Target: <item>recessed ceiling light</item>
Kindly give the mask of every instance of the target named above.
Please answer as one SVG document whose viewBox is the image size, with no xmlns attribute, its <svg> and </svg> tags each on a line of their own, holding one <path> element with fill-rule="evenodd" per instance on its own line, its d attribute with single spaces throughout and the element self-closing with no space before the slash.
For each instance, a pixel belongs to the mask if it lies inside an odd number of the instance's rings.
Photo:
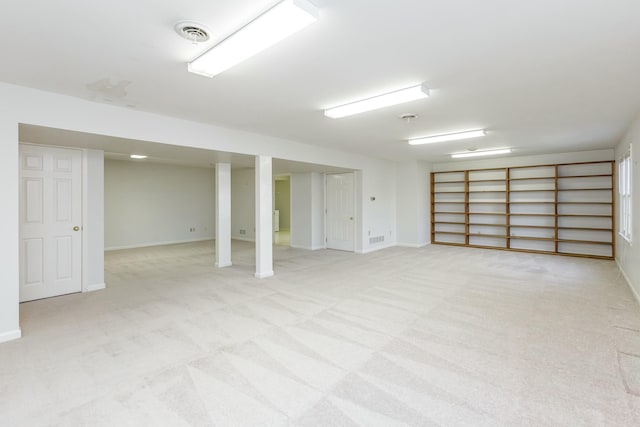
<svg viewBox="0 0 640 427">
<path fill-rule="evenodd" d="M 464 158 L 480 156 L 488 156 L 493 155 L 506 154 L 511 153 L 512 150 L 509 148 L 505 148 L 503 149 L 486 150 L 480 151 L 473 151 L 458 153 L 451 154 L 451 158 Z"/>
<path fill-rule="evenodd" d="M 149 156 L 137 154 L 131 154 L 130 157 L 132 159 L 144 159 L 148 157 Z"/>
<path fill-rule="evenodd" d="M 340 118 L 386 107 L 429 97 L 429 91 L 427 87 L 422 84 L 375 96 L 336 107 L 327 109 L 324 112 L 325 116 L 333 118 Z"/>
<path fill-rule="evenodd" d="M 416 145 L 433 143 L 460 140 L 479 137 L 486 135 L 486 130 L 482 129 L 476 130 L 466 131 L 448 134 L 445 134 L 423 137 L 407 140 L 410 145 Z"/>
<path fill-rule="evenodd" d="M 283 0 L 254 19 L 239 30 L 232 34 L 188 64 L 188 70 L 193 73 L 212 77 L 224 71 L 266 49 L 294 33 L 317 21 L 318 17 L 317 9 L 306 0 Z"/>
</svg>

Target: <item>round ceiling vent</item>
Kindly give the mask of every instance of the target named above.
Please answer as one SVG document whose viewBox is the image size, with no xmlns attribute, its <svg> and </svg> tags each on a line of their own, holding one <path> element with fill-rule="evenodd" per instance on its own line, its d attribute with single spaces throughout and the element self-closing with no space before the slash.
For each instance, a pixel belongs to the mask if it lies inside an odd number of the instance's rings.
<svg viewBox="0 0 640 427">
<path fill-rule="evenodd" d="M 203 25 L 194 22 L 188 21 L 181 21 L 176 24 L 174 28 L 176 32 L 182 37 L 194 43 L 200 43 L 208 41 L 210 37 L 208 32 Z"/>
</svg>

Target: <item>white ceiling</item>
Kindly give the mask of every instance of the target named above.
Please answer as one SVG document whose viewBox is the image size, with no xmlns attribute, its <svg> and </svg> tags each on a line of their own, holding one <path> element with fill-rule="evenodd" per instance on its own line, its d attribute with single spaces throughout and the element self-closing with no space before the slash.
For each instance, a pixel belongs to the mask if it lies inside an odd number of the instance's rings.
<svg viewBox="0 0 640 427">
<path fill-rule="evenodd" d="M 97 2 L 83 0 L 19 1 L 3 7 L 0 29 L 0 80 L 107 103 L 86 86 L 107 78 L 114 84 L 129 80 L 124 98 L 113 97 L 110 102 L 128 107 L 397 160 L 416 159 L 443 161 L 448 153 L 474 148 L 514 147 L 514 155 L 562 152 L 614 147 L 640 108 L 640 3 L 636 0 L 542 0 L 527 2 L 508 0 L 314 0 L 320 7 L 321 20 L 266 51 L 211 79 L 188 73 L 185 63 L 207 48 L 179 38 L 172 28 L 180 20 L 196 20 L 211 29 L 213 45 L 276 0 L 194 0 L 190 1 L 116 0 Z M 322 108 L 423 82 L 431 89 L 431 98 L 343 119 L 324 118 Z M 487 127 L 489 135 L 480 139 L 412 147 L 403 142 L 404 138 Z M 417 113 L 418 119 L 407 124 L 397 116 L 406 112 Z"/>
</svg>

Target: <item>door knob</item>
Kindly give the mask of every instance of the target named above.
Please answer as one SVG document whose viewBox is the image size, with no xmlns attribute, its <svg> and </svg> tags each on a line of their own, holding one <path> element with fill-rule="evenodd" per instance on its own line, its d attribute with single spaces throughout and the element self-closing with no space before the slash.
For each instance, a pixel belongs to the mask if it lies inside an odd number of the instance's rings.
<svg viewBox="0 0 640 427">
<path fill-rule="evenodd" d="M 79 231 L 80 229 L 80 227 L 78 226 L 74 226 L 73 229 L 75 231 Z"/>
<path fill-rule="evenodd" d="M 351 220 L 353 220 L 353 217 L 348 218 Z"/>
</svg>

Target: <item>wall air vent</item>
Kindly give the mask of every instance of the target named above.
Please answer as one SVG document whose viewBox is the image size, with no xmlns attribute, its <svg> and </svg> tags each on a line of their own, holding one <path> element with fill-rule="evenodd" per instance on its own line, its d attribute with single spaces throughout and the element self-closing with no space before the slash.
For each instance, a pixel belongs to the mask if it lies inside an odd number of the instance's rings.
<svg viewBox="0 0 640 427">
<path fill-rule="evenodd" d="M 374 237 L 370 237 L 369 239 L 369 242 L 370 244 L 379 243 L 384 241 L 384 236 L 378 236 Z"/>
</svg>

